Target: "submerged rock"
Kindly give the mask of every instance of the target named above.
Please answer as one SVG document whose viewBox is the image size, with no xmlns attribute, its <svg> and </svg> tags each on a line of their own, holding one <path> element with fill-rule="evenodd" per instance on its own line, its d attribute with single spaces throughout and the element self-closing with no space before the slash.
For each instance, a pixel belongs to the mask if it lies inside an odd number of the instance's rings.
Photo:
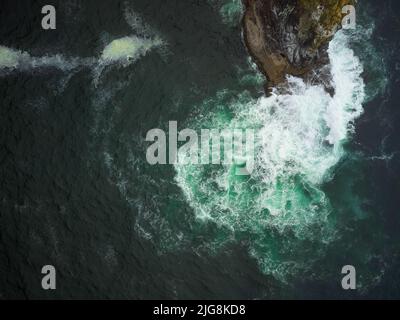
<svg viewBox="0 0 400 320">
<path fill-rule="evenodd" d="M 332 92 L 329 79 L 329 70 L 324 67 L 328 64 L 327 48 L 329 42 L 340 27 L 343 15 L 341 10 L 345 5 L 354 4 L 355 0 L 243 0 L 245 10 L 243 20 L 244 37 L 248 50 L 260 69 L 268 79 L 268 89 L 275 87 L 284 87 L 287 75 L 299 76 L 310 82 L 323 84 L 328 91 Z"/>
</svg>

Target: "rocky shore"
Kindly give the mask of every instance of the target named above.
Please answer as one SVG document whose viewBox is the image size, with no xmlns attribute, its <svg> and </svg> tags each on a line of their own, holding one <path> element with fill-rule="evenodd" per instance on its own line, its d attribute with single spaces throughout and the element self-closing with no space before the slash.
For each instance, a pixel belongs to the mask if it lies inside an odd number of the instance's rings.
<svg viewBox="0 0 400 320">
<path fill-rule="evenodd" d="M 342 8 L 348 4 L 354 4 L 354 0 L 242 0 L 244 5 L 243 28 L 244 38 L 248 51 L 267 80 L 266 90 L 270 91 L 272 87 L 284 89 L 287 75 L 299 76 L 312 83 L 323 84 L 328 92 L 332 92 L 329 79 L 329 69 L 324 67 L 328 64 L 327 48 L 329 42 L 340 27 L 343 15 Z"/>
</svg>

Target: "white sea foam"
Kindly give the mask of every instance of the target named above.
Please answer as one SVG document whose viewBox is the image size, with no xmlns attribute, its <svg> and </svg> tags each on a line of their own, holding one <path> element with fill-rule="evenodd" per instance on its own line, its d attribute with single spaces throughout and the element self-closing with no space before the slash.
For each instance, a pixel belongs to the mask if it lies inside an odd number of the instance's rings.
<svg viewBox="0 0 400 320">
<path fill-rule="evenodd" d="M 37 68 L 55 68 L 65 72 L 70 71 L 82 66 L 90 66 L 94 64 L 96 60 L 93 58 L 67 58 L 60 54 L 52 55 L 46 55 L 39 57 L 32 56 L 27 52 L 14 49 L 3 46 L 0 46 L 0 70 L 6 73 L 14 71 L 28 71 Z"/>
<path fill-rule="evenodd" d="M 4 46 L 0 46 L 0 69 L 14 69 L 18 67 L 20 63 L 24 60 L 29 59 L 29 55 L 20 51 L 15 50 L 8 48 Z"/>
<path fill-rule="evenodd" d="M 131 36 L 114 40 L 109 44 L 105 47 L 101 55 L 100 63 L 109 63 L 120 62 L 123 64 L 127 64 L 131 63 L 135 61 L 139 58 L 144 55 L 153 48 L 162 44 L 162 41 L 158 38 L 153 40 L 141 38 L 135 36 Z"/>
<path fill-rule="evenodd" d="M 295 262 L 291 252 L 303 241 L 313 241 L 320 252 L 322 248 L 335 238 L 335 228 L 327 223 L 331 208 L 329 200 L 320 187 L 331 179 L 335 166 L 345 154 L 343 146 L 349 139 L 354 129 L 354 121 L 363 112 L 362 103 L 365 97 L 364 83 L 361 74 L 363 70 L 362 65 L 348 45 L 348 35 L 343 31 L 339 31 L 330 43 L 328 52 L 331 66 L 332 82 L 335 92 L 333 97 L 328 94 L 322 86 L 307 84 L 301 78 L 289 77 L 289 94 L 280 94 L 275 90 L 271 96 L 230 107 L 234 114 L 233 118 L 212 116 L 209 125 L 248 128 L 259 128 L 256 146 L 255 168 L 249 182 L 235 181 L 230 173 L 232 168 L 212 168 L 176 166 L 176 181 L 183 191 L 198 218 L 211 220 L 237 234 L 248 233 L 249 252 L 258 260 L 263 271 L 284 280 L 287 274 L 293 272 L 297 269 L 308 268 L 309 260 L 317 257 L 319 253 L 298 258 Z M 217 243 L 223 244 L 229 238 L 221 239 Z M 205 120 L 200 120 L 196 125 L 203 126 Z M 287 240 L 285 234 L 295 238 Z M 273 253 L 279 247 L 280 254 Z"/>
<path fill-rule="evenodd" d="M 122 38 L 116 39 L 112 41 L 106 46 L 102 52 L 97 64 L 93 70 L 95 86 L 97 85 L 104 68 L 110 65 L 115 65 L 125 67 L 135 62 L 140 58 L 146 55 L 151 50 L 164 44 L 163 42 L 159 37 L 151 38 L 140 38 L 136 36 L 128 36 Z"/>
<path fill-rule="evenodd" d="M 63 54 L 49 54 L 42 56 L 36 57 L 27 52 L 0 45 L 0 75 L 8 74 L 15 71 L 26 72 L 38 68 L 55 68 L 64 72 L 67 72 L 81 68 L 88 68 L 92 70 L 94 78 L 94 83 L 97 84 L 102 73 L 105 67 L 113 65 L 125 67 L 135 62 L 146 54 L 151 50 L 158 47 L 162 47 L 164 43 L 154 30 L 153 30 L 133 11 L 126 8 L 123 15 L 135 34 L 111 40 L 104 48 L 98 57 L 67 57 Z"/>
<path fill-rule="evenodd" d="M 273 182 L 280 176 L 284 176 L 288 174 L 303 174 L 311 183 L 318 184 L 324 182 L 330 169 L 339 161 L 343 154 L 342 146 L 353 130 L 353 122 L 363 111 L 362 105 L 365 95 L 363 81 L 361 77 L 362 65 L 351 49 L 348 48 L 346 38 L 343 32 L 339 32 L 330 44 L 328 52 L 331 64 L 332 81 L 335 92 L 333 97 L 324 91 L 323 87 L 306 84 L 302 79 L 291 77 L 289 79 L 290 93 L 281 95 L 275 93 L 270 97 L 260 99 L 253 108 L 252 118 L 254 122 L 261 121 L 262 129 L 260 130 L 259 173 L 265 182 Z"/>
</svg>

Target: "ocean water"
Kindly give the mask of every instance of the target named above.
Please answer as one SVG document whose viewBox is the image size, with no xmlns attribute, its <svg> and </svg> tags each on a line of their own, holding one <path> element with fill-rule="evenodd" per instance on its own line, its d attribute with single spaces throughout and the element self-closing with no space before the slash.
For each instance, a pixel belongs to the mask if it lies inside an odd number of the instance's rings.
<svg viewBox="0 0 400 320">
<path fill-rule="evenodd" d="M 43 31 L 40 27 L 42 1 L 5 2 L 1 6 L 0 74 L 2 137 L 1 149 L 2 169 L 0 240 L 0 298 L 232 298 L 255 299 L 282 298 L 399 298 L 399 174 L 400 170 L 397 90 L 399 79 L 398 3 L 365 1 L 357 7 L 357 30 L 340 30 L 329 45 L 328 51 L 335 95 L 331 96 L 320 87 L 291 76 L 286 94 L 275 91 L 267 98 L 263 91 L 264 80 L 251 60 L 243 43 L 240 24 L 241 2 L 235 0 L 71 1 L 57 3 L 57 30 Z M 255 168 L 250 176 L 235 176 L 233 165 L 149 165 L 146 160 L 146 133 L 153 128 L 167 129 L 171 120 L 178 121 L 178 128 L 206 129 L 251 128 L 256 132 Z M 57 291 L 45 292 L 40 288 L 41 266 L 52 263 L 57 269 Z M 341 267 L 348 264 L 356 266 L 358 290 L 350 292 L 341 288 Z"/>
</svg>

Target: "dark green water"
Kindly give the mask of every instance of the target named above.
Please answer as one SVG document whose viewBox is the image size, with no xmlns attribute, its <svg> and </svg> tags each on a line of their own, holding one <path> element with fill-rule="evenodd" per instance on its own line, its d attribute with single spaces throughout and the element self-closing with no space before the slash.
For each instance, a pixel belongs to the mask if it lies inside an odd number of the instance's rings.
<svg viewBox="0 0 400 320">
<path fill-rule="evenodd" d="M 19 66 L 1 69 L 2 172 L 1 193 L 0 296 L 6 298 L 281 298 L 311 298 L 398 297 L 398 227 L 399 161 L 398 124 L 398 40 L 393 30 L 399 29 L 394 1 L 386 1 L 376 17 L 377 4 L 367 1 L 358 8 L 359 25 L 356 32 L 340 32 L 331 44 L 330 55 L 336 74 L 337 95 L 333 99 L 316 87 L 309 87 L 294 79 L 291 95 L 263 98 L 263 79 L 252 64 L 241 39 L 239 1 L 140 0 L 136 1 L 64 1 L 57 4 L 57 30 L 45 31 L 40 29 L 40 1 L 1 3 L 1 62 Z M 231 168 L 222 166 L 150 166 L 146 161 L 146 132 L 153 128 L 167 128 L 170 120 L 177 120 L 179 128 L 255 128 L 261 136 L 256 145 L 256 170 L 247 180 L 230 175 Z M 53 264 L 58 272 L 56 292 L 45 292 L 40 288 L 41 266 Z M 350 293 L 341 289 L 341 267 L 348 263 L 357 268 L 358 290 Z M 329 138 L 331 145 L 322 142 Z"/>
</svg>

